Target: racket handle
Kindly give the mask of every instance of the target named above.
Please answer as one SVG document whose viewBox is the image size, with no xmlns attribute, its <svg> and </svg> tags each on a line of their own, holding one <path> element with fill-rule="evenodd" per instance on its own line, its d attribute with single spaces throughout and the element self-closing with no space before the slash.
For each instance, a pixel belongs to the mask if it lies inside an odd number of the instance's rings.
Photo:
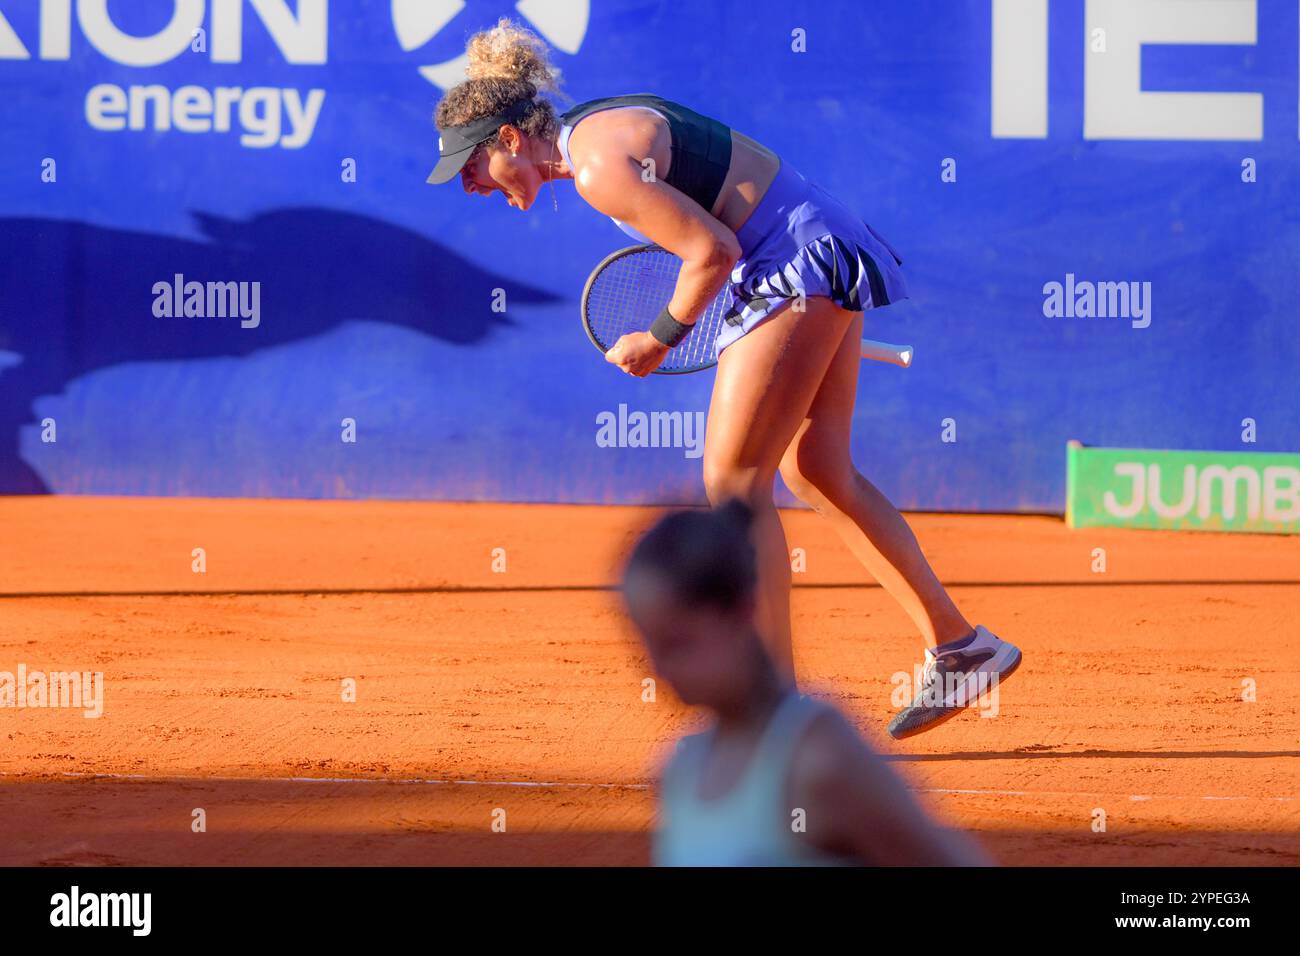
<svg viewBox="0 0 1300 956">
<path fill-rule="evenodd" d="M 901 346 L 864 339 L 861 343 L 861 355 L 863 359 L 886 362 L 906 368 L 910 366 L 913 356 L 913 350 L 911 346 Z"/>
</svg>

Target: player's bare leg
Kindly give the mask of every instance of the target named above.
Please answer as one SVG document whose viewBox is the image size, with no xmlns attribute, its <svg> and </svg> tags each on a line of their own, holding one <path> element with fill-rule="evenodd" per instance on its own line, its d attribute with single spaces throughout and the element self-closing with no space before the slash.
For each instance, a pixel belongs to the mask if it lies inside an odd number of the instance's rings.
<svg viewBox="0 0 1300 956">
<path fill-rule="evenodd" d="M 862 313 L 855 313 L 805 417 L 780 461 L 781 478 L 795 495 L 830 521 L 853 553 L 913 620 L 927 645 L 933 647 L 971 634 L 972 626 L 960 612 L 930 566 L 912 530 L 892 503 L 854 467 L 850 452 L 850 436 L 861 359 L 859 349 L 863 323 Z"/>
<path fill-rule="evenodd" d="M 1020 665 L 1020 650 L 982 627 L 973 628 L 955 605 L 930 566 L 909 526 L 889 500 L 854 468 L 850 452 L 850 435 L 860 361 L 861 314 L 855 315 L 804 418 L 782 459 L 780 470 L 784 481 L 798 497 L 828 519 L 858 558 L 913 619 L 928 645 L 920 681 L 911 704 L 898 711 L 887 730 L 895 738 L 908 737 L 934 728 L 980 700 Z"/>
<path fill-rule="evenodd" d="M 721 355 L 710 407 L 704 461 L 704 481 L 711 501 L 716 503 L 734 495 L 746 500 L 755 511 L 754 538 L 758 555 L 760 584 L 757 620 L 767 648 L 780 668 L 793 677 L 790 617 L 791 572 L 786 538 L 772 497 L 775 475 L 783 454 L 806 415 L 853 315 L 827 299 L 818 297 L 806 299 L 806 311 L 800 312 L 788 305 L 728 347 Z"/>
</svg>

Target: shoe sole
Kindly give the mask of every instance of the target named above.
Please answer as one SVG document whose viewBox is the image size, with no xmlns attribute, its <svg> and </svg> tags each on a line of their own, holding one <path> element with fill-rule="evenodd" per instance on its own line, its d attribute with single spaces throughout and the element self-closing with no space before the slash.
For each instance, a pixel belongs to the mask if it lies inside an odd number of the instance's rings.
<svg viewBox="0 0 1300 956">
<path fill-rule="evenodd" d="M 986 695 L 982 694 L 964 705 L 945 708 L 934 708 L 939 714 L 932 720 L 897 733 L 887 732 L 892 739 L 903 740 L 919 735 L 940 726 L 978 703 L 979 699 Z M 999 672 L 997 679 L 998 686 L 1018 670 L 1023 658 L 1022 653 L 1013 645 L 1008 644 L 1015 652 L 1015 657 L 1007 667 Z M 970 679 L 978 679 L 978 670 Z"/>
</svg>

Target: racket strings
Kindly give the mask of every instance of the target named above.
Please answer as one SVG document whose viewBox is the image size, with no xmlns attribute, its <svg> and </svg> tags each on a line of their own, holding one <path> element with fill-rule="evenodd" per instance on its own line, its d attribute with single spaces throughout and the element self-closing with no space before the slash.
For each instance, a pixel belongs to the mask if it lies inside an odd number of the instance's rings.
<svg viewBox="0 0 1300 956">
<path fill-rule="evenodd" d="M 586 318 L 591 335 L 603 349 L 608 350 L 624 334 L 647 330 L 674 293 L 682 260 L 662 249 L 647 248 L 628 253 L 608 263 L 595 278 L 589 290 L 586 306 Z M 708 367 L 716 363 L 716 342 L 730 299 L 725 288 L 701 314 L 688 336 L 666 356 L 659 371 L 685 371 Z"/>
</svg>

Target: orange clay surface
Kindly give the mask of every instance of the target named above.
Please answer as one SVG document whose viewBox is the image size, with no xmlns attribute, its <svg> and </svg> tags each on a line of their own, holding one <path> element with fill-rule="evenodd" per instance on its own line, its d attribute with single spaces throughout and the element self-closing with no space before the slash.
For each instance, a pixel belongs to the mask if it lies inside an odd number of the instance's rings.
<svg viewBox="0 0 1300 956">
<path fill-rule="evenodd" d="M 656 702 L 642 699 L 648 668 L 609 585 L 649 509 L 482 504 L 65 498 L 0 498 L 0 671 L 103 671 L 104 716 L 88 720 L 79 710 L 0 708 L 0 864 L 640 864 L 648 861 L 654 766 L 665 745 L 697 722 L 661 687 Z M 812 512 L 782 512 L 791 545 L 807 555 L 793 598 L 800 683 L 843 707 L 941 820 L 977 834 L 1005 864 L 1300 864 L 1300 539 L 1265 536 L 1076 530 L 1051 517 L 916 515 L 910 519 L 926 552 L 966 613 L 1023 648 L 1024 666 L 1002 687 L 997 717 L 966 713 L 930 733 L 896 744 L 882 733 L 892 712 L 890 676 L 919 664 L 922 644 L 904 615 Z M 206 550 L 207 573 L 192 572 L 192 549 Z M 194 809 L 206 812 L 206 833 L 191 832 Z M 342 701 L 344 679 L 355 680 L 356 702 Z M 504 549 L 505 573 L 492 571 L 496 548 Z M 1097 548 L 1105 550 L 1105 572 L 1092 570 Z M 493 832 L 494 811 L 504 811 L 505 832 Z"/>
</svg>

